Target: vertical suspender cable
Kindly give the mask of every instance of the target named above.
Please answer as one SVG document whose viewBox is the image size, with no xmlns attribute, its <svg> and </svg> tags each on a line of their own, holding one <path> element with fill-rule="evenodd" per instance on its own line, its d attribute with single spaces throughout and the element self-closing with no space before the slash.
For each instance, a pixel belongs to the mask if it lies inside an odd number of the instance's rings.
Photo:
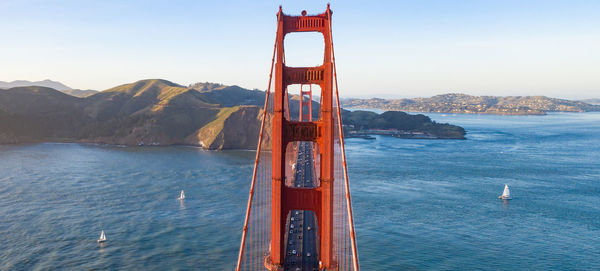
<svg viewBox="0 0 600 271">
<path fill-rule="evenodd" d="M 260 133 L 258 141 L 257 149 L 251 184 L 244 226 L 242 236 L 236 269 L 236 271 L 240 271 L 241 266 L 248 227 L 248 224 L 252 208 L 252 203 L 255 185 L 259 160 L 260 156 L 260 152 L 262 145 L 262 141 L 265 123 L 268 103 L 271 86 L 272 77 L 277 41 L 277 33 L 276 36 L 276 40 L 274 46 L 271 66 L 269 78 L 268 87 L 266 91 L 265 103 L 263 109 L 263 114 L 261 124 Z"/>
<path fill-rule="evenodd" d="M 331 13 L 328 13 L 329 25 L 329 31 L 331 47 L 331 55 L 333 63 L 333 68 L 336 88 L 335 88 L 338 107 L 337 111 L 338 119 L 338 125 L 341 147 L 342 160 L 344 172 L 345 190 L 347 207 L 349 228 L 350 228 L 351 249 L 352 249 L 353 266 L 355 271 L 359 271 L 358 255 L 356 242 L 355 237 L 354 225 L 352 213 L 351 200 L 348 179 L 347 165 L 346 160 L 344 143 L 343 130 L 341 120 L 341 114 L 338 89 L 337 76 L 333 43 L 332 31 L 331 22 Z"/>
</svg>

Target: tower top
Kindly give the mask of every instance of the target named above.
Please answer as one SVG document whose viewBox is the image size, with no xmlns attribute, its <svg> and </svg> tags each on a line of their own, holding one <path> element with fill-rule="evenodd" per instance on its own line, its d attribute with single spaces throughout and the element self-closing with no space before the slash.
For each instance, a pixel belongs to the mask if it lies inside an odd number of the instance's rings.
<svg viewBox="0 0 600 271">
<path fill-rule="evenodd" d="M 330 5 L 328 2 L 326 10 L 324 13 L 316 15 L 314 16 L 324 15 L 330 14 L 329 15 L 333 14 L 332 10 L 330 9 Z M 282 9 L 282 5 L 280 5 L 276 16 L 283 15 L 291 17 L 299 17 L 297 16 L 287 15 L 283 13 Z M 302 10 L 301 12 L 301 16 L 312 16 L 314 15 L 308 15 L 307 11 L 306 10 Z"/>
</svg>

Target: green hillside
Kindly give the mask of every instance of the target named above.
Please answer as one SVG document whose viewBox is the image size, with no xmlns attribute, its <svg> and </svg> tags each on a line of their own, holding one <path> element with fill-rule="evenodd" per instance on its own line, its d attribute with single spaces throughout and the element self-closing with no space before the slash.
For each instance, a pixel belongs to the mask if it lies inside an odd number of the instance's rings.
<svg viewBox="0 0 600 271">
<path fill-rule="evenodd" d="M 34 86 L 27 87 L 18 87 L 0 91 L 0 143 L 17 143 L 23 141 L 35 141 L 47 138 L 72 138 L 77 137 L 79 131 L 72 127 L 83 127 L 90 119 L 84 114 L 80 99 L 63 93 L 50 88 Z"/>
<path fill-rule="evenodd" d="M 229 107 L 250 103 L 250 107 L 256 102 L 247 102 L 250 98 L 260 99 L 260 91 L 247 91 L 248 95 L 240 87 L 230 87 L 200 91 L 160 79 L 151 79 L 118 86 L 84 98 L 77 98 L 49 88 L 37 87 L 23 87 L 0 91 L 0 143 L 13 143 L 39 141 L 72 141 L 108 144 L 149 145 L 191 144 L 189 139 L 207 124 L 231 115 L 224 116 L 223 112 L 241 110 Z M 247 116 L 250 122 L 254 124 L 257 115 Z M 247 142 L 247 148 L 252 148 L 256 143 Z M 219 148 L 225 147 L 229 144 L 221 144 Z M 244 108 L 244 112 L 250 109 Z"/>
<path fill-rule="evenodd" d="M 198 145 L 210 149 L 243 149 L 249 146 L 255 147 L 258 141 L 262 109 L 255 106 L 236 106 L 222 108 L 214 120 L 201 128 L 198 132 L 187 138 L 187 142 L 194 145 Z"/>
<path fill-rule="evenodd" d="M 82 142 L 104 144 L 143 145 L 165 145 L 180 144 L 200 146 L 209 149 L 250 149 L 256 147 L 260 125 L 261 109 L 264 103 L 265 91 L 243 89 L 238 86 L 228 86 L 212 83 L 197 83 L 186 87 L 163 79 L 148 79 L 118 86 L 81 98 L 71 96 L 50 88 L 33 86 L 12 88 L 7 90 L 0 90 L 0 144 L 47 141 Z M 461 131 L 452 126 L 434 123 L 425 116 L 394 113 L 377 114 L 368 112 L 355 112 L 343 111 L 344 124 L 359 128 L 406 129 L 413 131 L 423 131 L 433 134 L 452 134 L 461 135 Z M 293 120 L 298 117 L 299 96 L 293 94 L 290 98 L 290 114 Z M 313 100 L 313 117 L 318 118 L 319 103 Z"/>
<path fill-rule="evenodd" d="M 356 110 L 352 112 L 347 110 L 343 110 L 342 117 L 346 133 L 371 134 L 370 130 L 397 131 L 410 134 L 419 133 L 433 137 L 431 138 L 463 139 L 466 133 L 463 128 L 455 125 L 437 123 L 426 116 L 421 114 L 413 115 L 397 111 L 389 111 L 379 114 L 373 112 Z"/>
</svg>

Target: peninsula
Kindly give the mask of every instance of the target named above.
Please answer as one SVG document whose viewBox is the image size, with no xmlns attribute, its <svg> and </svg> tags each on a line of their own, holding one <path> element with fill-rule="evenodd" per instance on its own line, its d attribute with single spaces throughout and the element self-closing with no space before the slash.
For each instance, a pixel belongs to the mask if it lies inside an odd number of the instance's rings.
<svg viewBox="0 0 600 271">
<path fill-rule="evenodd" d="M 343 110 L 343 116 L 344 132 L 347 137 L 360 137 L 369 139 L 371 135 L 387 135 L 401 138 L 424 139 L 465 139 L 466 132 L 462 127 L 445 123 L 441 124 L 431 120 L 429 117 L 421 114 L 413 115 L 397 111 L 389 111 L 379 114 L 368 111 L 353 111 Z"/>
</svg>

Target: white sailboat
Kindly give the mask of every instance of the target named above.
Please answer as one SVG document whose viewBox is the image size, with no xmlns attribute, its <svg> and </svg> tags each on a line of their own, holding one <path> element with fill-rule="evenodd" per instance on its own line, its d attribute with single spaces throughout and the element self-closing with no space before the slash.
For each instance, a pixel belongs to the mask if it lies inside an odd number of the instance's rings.
<svg viewBox="0 0 600 271">
<path fill-rule="evenodd" d="M 498 197 L 501 199 L 502 199 L 506 200 L 511 199 L 510 192 L 509 188 L 507 184 L 505 184 L 504 190 L 501 196 Z"/>
<path fill-rule="evenodd" d="M 178 200 L 182 200 L 185 199 L 185 195 L 184 190 L 181 190 L 180 195 L 178 199 Z"/>
<path fill-rule="evenodd" d="M 106 237 L 104 232 L 102 229 L 100 237 L 97 241 L 99 243 L 105 242 L 106 241 Z"/>
</svg>

